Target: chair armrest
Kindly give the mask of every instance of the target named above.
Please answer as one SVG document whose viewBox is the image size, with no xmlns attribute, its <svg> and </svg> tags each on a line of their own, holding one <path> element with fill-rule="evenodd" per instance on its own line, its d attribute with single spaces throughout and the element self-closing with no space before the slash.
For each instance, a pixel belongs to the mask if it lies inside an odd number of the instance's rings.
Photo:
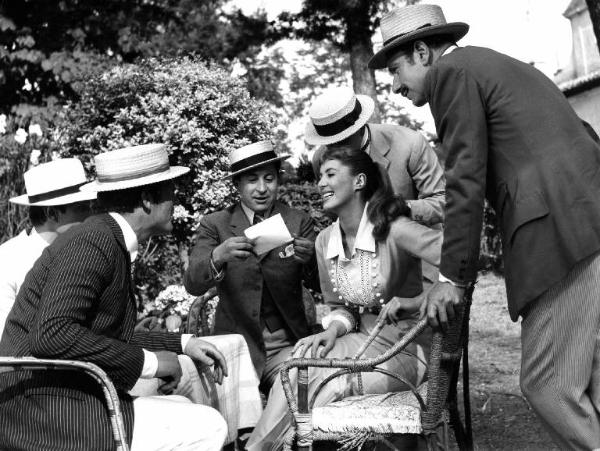
<svg viewBox="0 0 600 451">
<path fill-rule="evenodd" d="M 113 384 L 104 371 L 94 363 L 68 360 L 40 359 L 32 357 L 0 357 L 0 372 L 18 371 L 22 370 L 33 371 L 72 370 L 83 372 L 94 379 L 103 389 L 106 401 L 117 451 L 128 451 L 125 428 L 121 412 L 119 398 L 116 390 Z"/>
<path fill-rule="evenodd" d="M 206 336 L 211 334 L 210 325 L 208 319 L 208 314 L 207 310 L 208 302 L 217 295 L 217 291 L 216 287 L 212 287 L 204 294 L 196 298 L 190 307 L 186 325 L 186 332 L 198 336 Z"/>
<path fill-rule="evenodd" d="M 310 358 L 293 358 L 284 362 L 280 371 L 280 376 L 283 389 L 288 402 L 289 408 L 293 415 L 299 412 L 298 404 L 306 406 L 306 409 L 301 409 L 301 413 L 306 413 L 308 409 L 308 378 L 307 373 L 309 367 L 334 368 L 345 369 L 347 373 L 370 371 L 376 366 L 388 360 L 402 351 L 417 337 L 428 327 L 427 318 L 421 320 L 403 336 L 401 340 L 385 352 L 376 357 L 365 359 L 356 359 L 348 358 L 344 359 Z M 289 375 L 289 371 L 293 368 L 299 368 L 298 385 L 298 403 L 293 392 Z"/>
</svg>

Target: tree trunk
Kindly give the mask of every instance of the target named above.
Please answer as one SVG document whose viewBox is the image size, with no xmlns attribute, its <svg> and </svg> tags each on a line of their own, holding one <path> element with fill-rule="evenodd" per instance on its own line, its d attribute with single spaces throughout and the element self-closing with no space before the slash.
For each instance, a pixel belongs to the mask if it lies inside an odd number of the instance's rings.
<svg viewBox="0 0 600 451">
<path fill-rule="evenodd" d="M 369 6 L 369 1 L 362 0 L 356 8 L 349 10 L 345 19 L 346 25 L 346 41 L 350 54 L 350 65 L 352 74 L 354 91 L 358 94 L 362 94 L 370 96 L 375 101 L 375 110 L 369 122 L 381 123 L 381 114 L 377 98 L 375 74 L 373 69 L 368 69 L 368 62 L 374 54 L 371 39 L 372 34 L 370 29 Z"/>
<path fill-rule="evenodd" d="M 593 27 L 594 33 L 596 37 L 596 43 L 600 52 L 600 0 L 586 0 L 586 2 Z"/>
</svg>

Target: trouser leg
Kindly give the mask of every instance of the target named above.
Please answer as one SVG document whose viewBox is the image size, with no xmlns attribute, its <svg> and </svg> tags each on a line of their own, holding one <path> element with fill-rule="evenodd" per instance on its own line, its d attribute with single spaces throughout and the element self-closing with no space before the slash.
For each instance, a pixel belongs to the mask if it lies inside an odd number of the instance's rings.
<svg viewBox="0 0 600 451">
<path fill-rule="evenodd" d="M 596 255 L 577 264 L 565 279 L 532 302 L 525 312 L 522 324 L 522 348 L 521 389 L 547 430 L 562 449 L 588 450 L 600 447 L 600 422 L 599 413 L 593 399 L 590 395 L 593 391 L 594 356 L 597 352 L 597 339 L 600 323 L 600 257 Z"/>
</svg>

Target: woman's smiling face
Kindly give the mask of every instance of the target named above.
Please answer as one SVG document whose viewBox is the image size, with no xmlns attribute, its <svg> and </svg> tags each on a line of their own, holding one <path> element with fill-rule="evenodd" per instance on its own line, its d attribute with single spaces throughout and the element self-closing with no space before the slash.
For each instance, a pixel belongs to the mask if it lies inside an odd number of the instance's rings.
<svg viewBox="0 0 600 451">
<path fill-rule="evenodd" d="M 354 198 L 356 192 L 355 187 L 356 176 L 352 175 L 348 166 L 342 164 L 340 160 L 334 159 L 330 159 L 323 162 L 320 167 L 320 178 L 318 184 L 323 200 L 323 209 L 327 211 L 337 212 Z"/>
</svg>

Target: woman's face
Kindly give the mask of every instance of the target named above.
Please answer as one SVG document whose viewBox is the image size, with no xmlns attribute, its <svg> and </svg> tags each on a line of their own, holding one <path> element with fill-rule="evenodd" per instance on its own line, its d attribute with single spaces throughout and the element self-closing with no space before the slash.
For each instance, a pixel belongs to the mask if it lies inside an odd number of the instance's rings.
<svg viewBox="0 0 600 451">
<path fill-rule="evenodd" d="M 352 175 L 349 167 L 344 165 L 338 159 L 331 159 L 324 162 L 320 168 L 320 178 L 318 184 L 323 200 L 323 209 L 327 211 L 337 212 L 351 201 L 358 193 L 356 186 L 357 176 Z"/>
</svg>

